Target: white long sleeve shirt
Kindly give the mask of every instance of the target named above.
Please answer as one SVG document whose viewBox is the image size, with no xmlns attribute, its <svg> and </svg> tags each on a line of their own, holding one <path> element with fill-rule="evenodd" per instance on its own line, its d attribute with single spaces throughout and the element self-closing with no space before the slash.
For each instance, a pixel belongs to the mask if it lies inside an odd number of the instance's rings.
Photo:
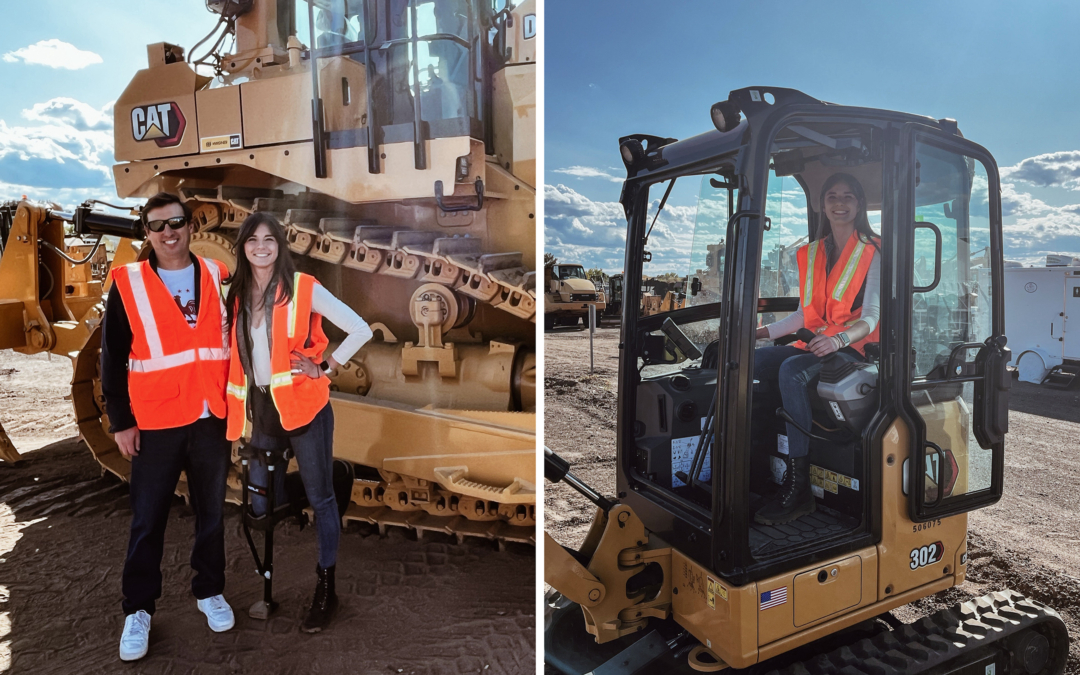
<svg viewBox="0 0 1080 675">
<path fill-rule="evenodd" d="M 347 305 L 319 284 L 313 284 L 312 311 L 321 315 L 348 335 L 332 354 L 335 361 L 345 364 L 374 334 L 367 323 Z M 272 372 L 269 346 L 264 326 L 261 322 L 259 326 L 250 325 L 250 334 L 252 342 L 252 367 L 256 386 L 266 386 L 270 385 Z"/>
<path fill-rule="evenodd" d="M 879 322 L 880 316 L 880 253 L 875 250 L 873 258 L 867 272 L 860 319 L 866 322 L 872 332 Z M 792 314 L 768 326 L 769 338 L 773 340 L 795 332 L 799 329 L 804 327 L 804 317 L 801 302 L 799 309 Z"/>
</svg>

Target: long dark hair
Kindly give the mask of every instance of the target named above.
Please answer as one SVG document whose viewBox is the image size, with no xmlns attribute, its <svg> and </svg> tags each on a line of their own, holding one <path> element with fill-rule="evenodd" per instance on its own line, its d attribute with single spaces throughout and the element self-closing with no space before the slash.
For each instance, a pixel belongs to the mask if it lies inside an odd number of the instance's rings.
<svg viewBox="0 0 1080 675">
<path fill-rule="evenodd" d="M 292 298 L 295 266 L 290 253 L 284 228 L 274 215 L 266 212 L 254 212 L 242 222 L 236 242 L 237 266 L 231 277 L 231 283 L 226 300 L 227 326 L 230 330 L 234 324 L 238 304 L 242 315 L 247 315 L 250 309 L 248 305 L 251 291 L 255 283 L 250 262 L 248 261 L 245 250 L 245 242 L 252 237 L 260 225 L 266 225 L 278 245 L 278 256 L 275 262 L 271 280 L 265 289 L 264 307 L 269 308 L 276 304 L 288 303 Z"/>
<path fill-rule="evenodd" d="M 824 182 L 819 198 L 820 218 L 816 240 L 822 240 L 833 232 L 827 216 L 824 202 L 826 193 L 833 187 L 839 183 L 846 183 L 855 195 L 858 203 L 859 212 L 855 219 L 854 228 L 860 240 L 879 248 L 873 239 L 878 236 L 870 226 L 867 215 L 867 202 L 864 190 L 858 180 L 852 175 L 845 173 L 835 173 Z"/>
</svg>

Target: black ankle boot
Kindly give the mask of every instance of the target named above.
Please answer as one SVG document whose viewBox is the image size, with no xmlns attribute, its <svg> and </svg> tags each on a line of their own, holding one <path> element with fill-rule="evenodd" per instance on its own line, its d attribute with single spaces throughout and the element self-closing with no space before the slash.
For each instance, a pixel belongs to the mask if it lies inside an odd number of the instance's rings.
<svg viewBox="0 0 1080 675">
<path fill-rule="evenodd" d="M 338 600 L 335 590 L 335 565 L 325 569 L 317 565 L 318 580 L 313 600 L 301 627 L 304 632 L 311 633 L 319 632 L 329 624 L 338 607 Z"/>
<path fill-rule="evenodd" d="M 781 487 L 773 499 L 755 514 L 755 521 L 762 524 L 771 525 L 783 524 L 815 511 L 816 503 L 811 489 L 809 457 L 788 458 L 788 468 L 785 472 Z"/>
</svg>

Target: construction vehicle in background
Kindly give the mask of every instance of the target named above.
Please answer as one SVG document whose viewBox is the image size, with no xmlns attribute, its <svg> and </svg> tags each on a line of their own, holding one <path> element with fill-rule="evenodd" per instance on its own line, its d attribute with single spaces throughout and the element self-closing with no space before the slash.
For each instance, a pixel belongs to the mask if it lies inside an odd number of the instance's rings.
<svg viewBox="0 0 1080 675">
<path fill-rule="evenodd" d="M 889 611 L 963 583 L 968 567 L 968 512 L 995 503 L 1002 495 L 1009 384 L 1004 309 L 1000 181 L 992 154 L 960 135 L 956 122 L 882 110 L 828 104 L 791 89 L 756 87 L 737 90 L 711 110 L 716 129 L 683 141 L 639 134 L 620 139 L 627 176 L 621 195 L 628 220 L 625 275 L 641 278 L 651 198 L 677 178 L 701 183 L 694 233 L 686 232 L 688 270 L 722 269 L 712 293 L 693 273 L 685 308 L 646 317 L 624 312 L 619 358 L 616 495 L 601 495 L 577 479 L 566 462 L 549 452 L 545 474 L 549 480 L 565 480 L 597 507 L 592 526 L 576 551 L 545 537 L 545 579 L 550 586 L 544 656 L 550 669 L 564 673 L 649 672 L 859 673 L 1061 674 L 1069 652 L 1068 630 L 1054 609 L 1010 591 L 992 593 L 905 625 Z M 881 342 L 868 345 L 866 362 L 824 359 L 820 376 L 809 384 L 814 424 L 807 430 L 814 511 L 778 526 L 758 524 L 752 514 L 778 491 L 787 466 L 788 424 L 776 383 L 754 373 L 755 328 L 761 315 L 790 313 L 800 306 L 799 284 L 775 283 L 792 272 L 793 257 L 768 255 L 818 235 L 822 184 L 837 171 L 851 175 L 864 187 L 869 223 L 882 237 Z M 624 302 L 636 306 L 642 288 L 627 284 Z M 705 265 L 706 255 L 722 252 L 722 264 Z M 777 340 L 812 339 L 813 333 Z"/>
<path fill-rule="evenodd" d="M 655 314 L 668 312 L 682 308 L 685 304 L 685 280 L 667 281 L 658 278 L 644 277 L 642 283 L 641 316 L 650 316 Z"/>
<path fill-rule="evenodd" d="M 589 328 L 589 306 L 594 305 L 599 316 L 607 304 L 600 300 L 596 285 L 587 278 L 584 267 L 579 264 L 564 264 L 554 261 L 544 266 L 544 281 L 543 304 L 545 330 L 552 330 L 556 326 L 576 326 L 580 322 L 585 328 Z"/>
<path fill-rule="evenodd" d="M 608 320 L 612 320 L 617 321 L 621 319 L 622 307 L 622 297 L 623 275 L 620 273 L 608 277 L 605 290 L 605 307 L 601 315 L 601 321 Z"/>
<path fill-rule="evenodd" d="M 366 319 L 376 336 L 332 377 L 336 457 L 353 463 L 356 477 L 345 519 L 529 544 L 535 537 L 535 156 L 536 0 L 496 8 L 490 0 L 207 0 L 207 8 L 220 16 L 215 30 L 191 50 L 163 42 L 148 46 L 149 67 L 139 71 L 115 103 L 115 181 L 120 198 L 143 199 L 163 190 L 179 195 L 193 214 L 192 252 L 235 266 L 234 237 L 244 217 L 255 211 L 272 212 L 284 223 L 298 270 L 309 273 Z M 125 479 L 131 469 L 109 435 L 98 372 L 102 299 L 108 288 L 108 269 L 148 256 L 136 217 L 100 211 L 90 202 L 68 213 L 47 205 L 25 201 L 5 207 L 7 235 L 0 264 L 0 348 L 63 354 L 74 360 L 72 397 L 81 435 L 103 468 Z M 1 431 L 0 454 L 11 462 L 19 455 Z M 102 234 L 120 237 L 111 261 L 102 246 Z M 238 472 L 232 472 L 229 498 L 238 502 Z M 328 329 L 332 345 L 343 336 Z"/>
</svg>

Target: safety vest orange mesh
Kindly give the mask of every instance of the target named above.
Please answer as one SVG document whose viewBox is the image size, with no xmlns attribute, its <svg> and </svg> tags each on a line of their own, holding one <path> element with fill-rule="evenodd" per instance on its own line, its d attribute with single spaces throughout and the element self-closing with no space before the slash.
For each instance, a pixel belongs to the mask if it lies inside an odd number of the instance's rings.
<svg viewBox="0 0 1080 675">
<path fill-rule="evenodd" d="M 200 303 L 195 327 L 189 325 L 172 295 L 147 261 L 132 263 L 113 270 L 114 287 L 120 294 L 130 322 L 133 337 L 128 364 L 128 386 L 132 410 L 139 428 L 152 430 L 180 427 L 196 421 L 203 414 L 205 401 L 214 417 L 225 418 L 225 388 L 229 356 L 224 334 L 225 310 L 220 285 L 229 272 L 223 263 L 197 257 L 200 286 Z"/>
<path fill-rule="evenodd" d="M 322 316 L 312 311 L 313 288 L 317 282 L 313 276 L 297 272 L 294 276 L 292 301 L 278 304 L 273 309 L 270 342 L 271 379 L 270 393 L 285 430 L 293 430 L 311 422 L 315 416 L 329 401 L 329 379 L 325 377 L 311 378 L 302 373 L 293 374 L 291 364 L 293 351 L 302 354 L 321 364 L 328 341 L 322 329 Z M 250 384 L 240 362 L 235 325 L 230 332 L 231 355 L 226 399 L 228 404 L 227 439 L 236 441 L 243 435 L 248 435 L 247 397 Z"/>
<path fill-rule="evenodd" d="M 830 273 L 826 273 L 827 262 L 824 241 L 820 239 L 803 246 L 796 252 L 800 274 L 800 297 L 804 320 L 804 327 L 820 334 L 835 335 L 849 327 L 861 318 L 861 307 L 853 310 L 852 306 L 864 282 L 876 250 L 874 246 L 860 239 L 857 233 L 852 233 L 840 257 L 833 267 Z M 850 345 L 860 353 L 864 353 L 865 344 L 879 341 L 879 331 L 877 326 L 865 339 Z M 806 342 L 799 341 L 792 344 L 801 349 L 806 349 Z"/>
</svg>

